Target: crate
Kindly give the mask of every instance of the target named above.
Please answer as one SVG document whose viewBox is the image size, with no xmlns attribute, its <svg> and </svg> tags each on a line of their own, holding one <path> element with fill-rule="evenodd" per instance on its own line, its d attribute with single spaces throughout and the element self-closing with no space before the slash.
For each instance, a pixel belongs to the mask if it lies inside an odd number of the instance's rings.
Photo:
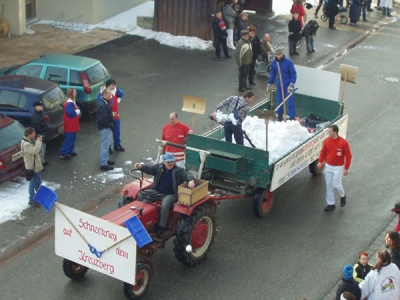
<svg viewBox="0 0 400 300">
<path fill-rule="evenodd" d="M 191 205 L 197 202 L 208 195 L 208 181 L 203 180 L 199 179 L 194 179 L 196 186 L 194 189 L 190 189 L 187 187 L 188 183 L 186 182 L 178 186 L 178 202 L 182 204 L 190 206 Z"/>
</svg>

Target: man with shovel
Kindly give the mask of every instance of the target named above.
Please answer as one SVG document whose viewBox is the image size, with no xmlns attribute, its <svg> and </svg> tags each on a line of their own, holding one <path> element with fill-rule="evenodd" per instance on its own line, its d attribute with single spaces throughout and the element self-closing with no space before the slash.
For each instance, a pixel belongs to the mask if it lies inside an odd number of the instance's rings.
<svg viewBox="0 0 400 300">
<path fill-rule="evenodd" d="M 270 77 L 268 82 L 267 91 L 272 91 L 272 84 L 276 81 L 277 96 L 276 105 L 277 106 L 293 91 L 297 78 L 297 74 L 293 62 L 285 56 L 283 52 L 283 48 L 277 48 L 275 54 L 275 60 L 273 61 L 271 66 Z M 296 113 L 294 99 L 293 95 L 287 99 L 285 104 L 280 107 L 277 111 L 278 115 L 278 121 L 282 121 L 284 113 L 286 116 L 286 106 L 287 108 L 287 113 L 292 121 L 296 118 Z"/>
<path fill-rule="evenodd" d="M 224 100 L 217 105 L 216 111 L 220 111 L 224 108 L 226 109 L 226 113 L 228 117 L 224 123 L 224 128 L 225 138 L 226 142 L 232 142 L 232 133 L 234 137 L 236 144 L 244 145 L 244 138 L 243 134 L 242 123 L 246 117 L 250 109 L 250 104 L 252 104 L 254 100 L 255 95 L 252 91 L 246 90 L 241 97 L 237 96 L 232 96 Z M 216 112 L 209 116 L 211 120 L 216 120 Z M 232 114 L 231 117 L 228 116 Z"/>
</svg>

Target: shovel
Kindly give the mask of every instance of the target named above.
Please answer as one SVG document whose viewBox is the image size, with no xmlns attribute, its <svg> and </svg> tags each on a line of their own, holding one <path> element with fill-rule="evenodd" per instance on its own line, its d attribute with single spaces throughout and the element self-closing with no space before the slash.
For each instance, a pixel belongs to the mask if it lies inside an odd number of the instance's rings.
<svg viewBox="0 0 400 300">
<path fill-rule="evenodd" d="M 192 130 L 195 131 L 195 124 L 196 114 L 203 114 L 205 113 L 206 105 L 206 99 L 202 97 L 200 97 L 189 95 L 183 95 L 183 104 L 182 111 L 193 113 L 192 126 Z"/>
<path fill-rule="evenodd" d="M 275 119 L 275 115 L 277 110 L 292 96 L 297 89 L 297 88 L 290 93 L 288 95 L 274 110 L 258 110 L 256 111 L 258 118 L 260 118 L 265 119 L 266 129 L 266 151 L 268 151 L 268 128 L 269 120 Z"/>
</svg>

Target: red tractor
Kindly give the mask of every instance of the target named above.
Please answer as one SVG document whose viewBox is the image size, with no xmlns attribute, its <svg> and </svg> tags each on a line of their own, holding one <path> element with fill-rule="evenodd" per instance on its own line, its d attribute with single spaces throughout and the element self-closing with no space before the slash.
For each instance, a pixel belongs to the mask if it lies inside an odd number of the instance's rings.
<svg viewBox="0 0 400 300">
<path fill-rule="evenodd" d="M 143 177 L 143 173 L 139 174 L 140 170 L 131 170 L 129 173 L 135 180 L 124 187 L 122 191 L 123 196 L 118 209 L 101 218 L 125 227 L 124 222 L 136 215 L 139 219 L 149 234 L 153 241 L 141 248 L 137 247 L 137 260 L 135 286 L 124 282 L 124 293 L 128 299 L 137 299 L 144 294 L 149 286 L 154 271 L 154 267 L 150 258 L 157 250 L 164 248 L 165 244 L 170 238 L 174 237 L 174 246 L 173 250 L 178 261 L 186 265 L 195 266 L 203 261 L 210 250 L 215 238 L 216 230 L 216 215 L 217 201 L 221 198 L 216 198 L 214 194 L 209 194 L 194 204 L 189 206 L 178 203 L 176 203 L 170 213 L 165 236 L 161 239 L 156 235 L 160 212 L 161 204 L 160 200 L 153 201 L 149 203 L 142 202 L 137 200 L 140 191 L 149 189 L 152 185 L 151 181 Z M 66 259 L 64 259 L 63 266 L 65 275 L 74 280 L 79 280 L 84 276 L 88 268 Z"/>
</svg>

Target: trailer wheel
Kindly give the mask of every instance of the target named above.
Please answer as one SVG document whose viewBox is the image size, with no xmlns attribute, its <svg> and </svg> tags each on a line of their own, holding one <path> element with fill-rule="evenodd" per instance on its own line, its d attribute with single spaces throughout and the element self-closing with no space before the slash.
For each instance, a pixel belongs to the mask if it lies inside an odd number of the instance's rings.
<svg viewBox="0 0 400 300">
<path fill-rule="evenodd" d="M 176 238 L 174 240 L 174 250 L 176 259 L 180 262 L 187 265 L 195 266 L 202 262 L 206 257 L 207 254 L 210 250 L 215 238 L 216 230 L 216 208 L 214 205 L 206 204 L 197 207 L 190 217 L 189 216 L 185 217 L 179 222 L 176 234 Z M 188 253 L 185 248 L 189 245 L 192 247 L 192 251 Z"/>
<path fill-rule="evenodd" d="M 263 218 L 268 214 L 272 207 L 274 198 L 273 192 L 270 191 L 269 185 L 266 189 L 258 188 L 255 193 L 253 201 L 253 212 L 257 217 L 262 218 Z"/>
<path fill-rule="evenodd" d="M 120 202 L 118 202 L 118 208 L 119 208 L 133 201 L 134 200 L 130 197 L 124 196 L 122 196 L 122 201 Z"/>
<path fill-rule="evenodd" d="M 124 283 L 124 288 L 123 286 L 125 296 L 129 299 L 138 299 L 145 293 L 149 286 L 151 281 L 152 273 L 151 267 L 146 263 L 137 263 L 136 268 L 135 286 L 128 283 Z"/>
<path fill-rule="evenodd" d="M 321 18 L 321 21 L 326 22 L 328 18 L 327 17 L 325 14 L 322 14 L 320 18 Z"/>
<path fill-rule="evenodd" d="M 344 15 L 341 15 L 340 18 L 340 20 L 342 24 L 346 24 L 348 22 L 348 18 Z"/>
<path fill-rule="evenodd" d="M 312 175 L 320 175 L 322 173 L 323 167 L 322 169 L 318 169 L 318 160 L 313 161 L 310 165 L 309 163 L 309 170 Z"/>
<path fill-rule="evenodd" d="M 81 280 L 85 275 L 88 269 L 87 267 L 81 265 L 67 259 L 64 259 L 63 262 L 63 270 L 65 275 L 69 278 L 73 280 Z"/>
</svg>

